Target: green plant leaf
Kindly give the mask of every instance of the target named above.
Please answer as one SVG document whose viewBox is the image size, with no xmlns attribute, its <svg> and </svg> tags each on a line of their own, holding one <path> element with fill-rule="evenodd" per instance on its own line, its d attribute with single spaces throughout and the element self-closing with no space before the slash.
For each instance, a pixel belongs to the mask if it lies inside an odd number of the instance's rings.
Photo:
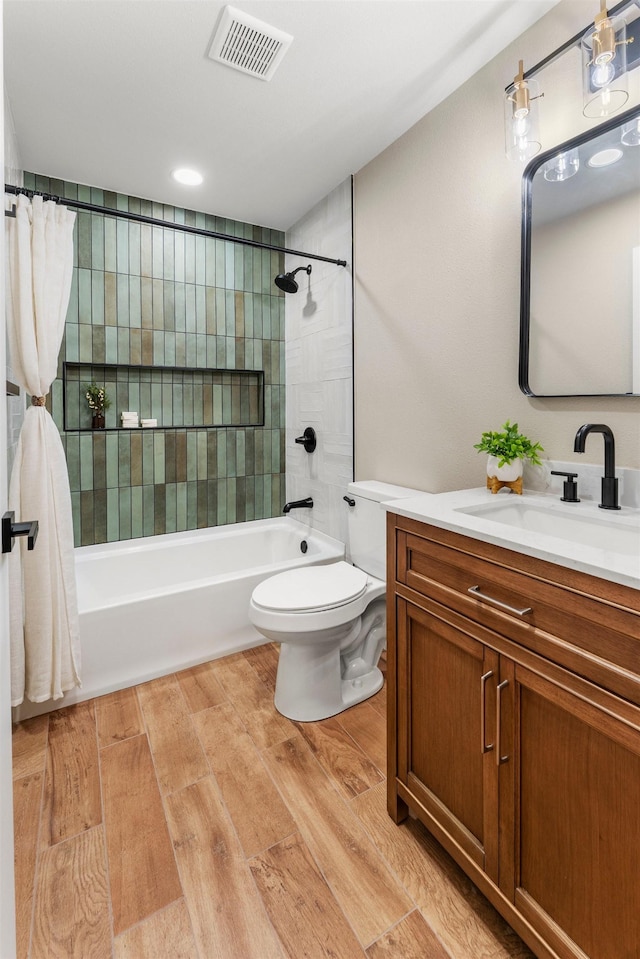
<svg viewBox="0 0 640 959">
<path fill-rule="evenodd" d="M 511 424 L 508 419 L 503 425 L 501 431 L 487 431 L 482 433 L 480 443 L 474 444 L 474 448 L 498 459 L 498 466 L 501 467 L 518 459 L 527 459 L 536 465 L 542 465 L 538 454 L 545 451 L 538 442 L 533 443 L 524 434 L 520 433 L 517 423 Z"/>
</svg>

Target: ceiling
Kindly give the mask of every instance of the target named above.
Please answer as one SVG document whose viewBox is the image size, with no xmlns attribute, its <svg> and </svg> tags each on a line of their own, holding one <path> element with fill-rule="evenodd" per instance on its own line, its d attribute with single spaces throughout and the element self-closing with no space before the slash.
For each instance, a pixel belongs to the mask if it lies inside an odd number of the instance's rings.
<svg viewBox="0 0 640 959">
<path fill-rule="evenodd" d="M 4 54 L 5 78 L 23 169 L 278 229 L 287 229 L 332 189 L 383 150 L 552 7 L 558 0 L 237 0 L 233 6 L 293 35 L 294 40 L 271 81 L 262 81 L 207 58 L 211 39 L 225 4 L 216 0 L 4 0 Z M 204 185 L 192 189 L 173 183 L 169 173 L 178 166 L 194 167 L 204 175 Z"/>
</svg>

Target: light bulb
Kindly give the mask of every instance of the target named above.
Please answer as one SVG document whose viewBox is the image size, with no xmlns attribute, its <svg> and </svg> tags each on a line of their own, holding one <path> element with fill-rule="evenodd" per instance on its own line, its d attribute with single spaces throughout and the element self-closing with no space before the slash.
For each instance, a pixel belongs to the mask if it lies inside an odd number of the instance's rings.
<svg viewBox="0 0 640 959">
<path fill-rule="evenodd" d="M 594 24 L 582 37 L 581 46 L 583 69 L 583 113 L 586 118 L 597 119 L 611 115 L 623 107 L 629 96 L 628 92 L 626 38 L 626 22 L 622 17 L 610 18 L 603 7 Z"/>
<path fill-rule="evenodd" d="M 594 87 L 601 88 L 610 84 L 615 75 L 615 67 L 611 59 L 603 62 L 595 62 L 591 75 L 591 80 Z"/>
<path fill-rule="evenodd" d="M 535 79 L 525 80 L 523 62 L 519 61 L 519 73 L 514 78 L 514 83 L 505 92 L 504 102 L 505 140 L 506 155 L 511 160 L 526 161 L 539 151 L 541 146 L 538 134 L 537 102 L 540 96 L 538 84 Z"/>
</svg>

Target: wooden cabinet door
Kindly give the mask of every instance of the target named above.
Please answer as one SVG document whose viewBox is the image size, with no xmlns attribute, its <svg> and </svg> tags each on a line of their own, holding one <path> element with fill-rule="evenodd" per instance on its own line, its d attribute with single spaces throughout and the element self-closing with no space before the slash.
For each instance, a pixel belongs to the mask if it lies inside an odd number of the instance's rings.
<svg viewBox="0 0 640 959">
<path fill-rule="evenodd" d="M 421 805 L 436 835 L 442 830 L 493 879 L 497 880 L 497 806 L 498 768 L 494 758 L 496 685 L 498 673 L 498 657 L 495 652 L 441 617 L 397 597 L 397 663 L 398 739 L 397 776 Z"/>
<path fill-rule="evenodd" d="M 508 691 L 514 722 L 513 778 L 515 799 L 513 820 L 515 857 L 512 899 L 518 910 L 553 945 L 559 956 L 595 959 L 640 959 L 640 710 L 598 689 L 592 703 L 588 702 L 589 684 L 577 680 L 574 684 L 554 681 L 516 665 L 512 690 Z M 508 760 L 501 769 L 507 775 Z"/>
</svg>

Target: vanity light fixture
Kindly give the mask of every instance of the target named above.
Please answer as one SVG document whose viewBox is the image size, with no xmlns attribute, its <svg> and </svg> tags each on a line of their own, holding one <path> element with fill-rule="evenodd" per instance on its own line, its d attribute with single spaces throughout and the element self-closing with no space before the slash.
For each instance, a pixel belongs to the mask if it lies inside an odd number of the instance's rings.
<svg viewBox="0 0 640 959">
<path fill-rule="evenodd" d="M 197 186 L 203 183 L 203 176 L 198 172 L 189 168 L 179 168 L 172 171 L 172 178 L 182 185 L 193 186 Z"/>
<path fill-rule="evenodd" d="M 507 158 L 525 162 L 535 155 L 542 148 L 538 131 L 538 113 L 536 100 L 545 94 L 540 94 L 537 81 L 524 78 L 523 60 L 519 60 L 519 73 L 514 78 L 513 84 L 506 89 L 504 98 L 505 118 L 505 143 Z"/>
<path fill-rule="evenodd" d="M 621 17 L 610 18 L 606 6 L 606 0 L 601 0 L 601 8 L 594 21 L 582 38 L 581 43 L 583 70 L 583 115 L 590 119 L 608 117 L 623 107 L 628 98 L 627 55 L 627 44 L 632 42 L 633 38 L 626 38 L 626 21 Z"/>
<path fill-rule="evenodd" d="M 559 182 L 566 181 L 577 173 L 579 169 L 579 159 L 578 148 L 560 153 L 547 163 L 544 170 L 544 179 L 550 182 Z"/>
<path fill-rule="evenodd" d="M 601 8 L 588 30 L 577 33 L 525 72 L 520 60 L 519 72 L 504 92 L 506 153 L 508 158 L 526 162 L 542 148 L 537 125 L 537 100 L 539 96 L 537 82 L 534 78 L 544 69 L 564 56 L 568 51 L 581 48 L 582 62 L 584 116 L 591 119 L 602 119 L 620 110 L 628 99 L 628 73 L 640 68 L 640 19 L 636 16 L 640 0 L 620 0 L 608 11 L 606 5 L 607 0 L 600 0 Z M 633 122 L 622 133 L 621 140 L 624 145 L 640 145 L 640 124 Z M 625 17 L 636 27 L 636 36 L 627 38 L 627 24 Z"/>
</svg>

